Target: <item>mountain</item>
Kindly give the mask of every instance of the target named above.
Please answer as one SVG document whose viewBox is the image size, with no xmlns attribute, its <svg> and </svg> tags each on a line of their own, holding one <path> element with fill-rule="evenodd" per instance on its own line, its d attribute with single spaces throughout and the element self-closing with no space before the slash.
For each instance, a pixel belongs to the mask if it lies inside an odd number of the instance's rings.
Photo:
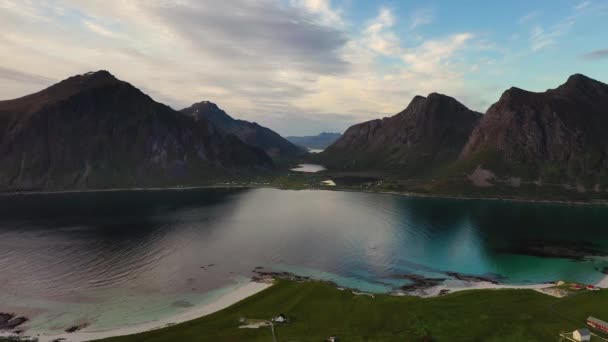
<svg viewBox="0 0 608 342">
<path fill-rule="evenodd" d="M 155 101 L 129 83 L 118 80 L 106 70 L 71 77 L 37 93 L 13 100 L 0 101 L 0 189 L 43 189 L 147 186 L 205 182 L 211 179 L 221 178 L 273 167 L 272 161 L 261 151 L 244 144 L 240 140 L 203 120 L 195 120 Z"/>
<path fill-rule="evenodd" d="M 490 107 L 478 126 L 473 132 L 462 153 L 460 162 L 468 164 L 471 169 L 478 168 L 490 175 L 513 177 L 550 183 L 566 183 L 597 187 L 601 183 L 608 184 L 608 91 L 608 85 L 579 74 L 570 77 L 567 82 L 557 88 L 538 93 L 512 88 L 504 92 L 499 101 Z"/>
<path fill-rule="evenodd" d="M 331 133 L 323 132 L 314 136 L 289 136 L 285 138 L 296 145 L 301 146 L 312 149 L 318 149 L 323 150 L 335 142 L 342 135 L 339 133 Z"/>
<path fill-rule="evenodd" d="M 293 144 L 275 132 L 254 122 L 254 123 L 242 120 L 237 120 L 233 118 L 215 104 L 208 101 L 203 101 L 181 110 L 182 113 L 191 116 L 197 120 L 205 120 L 228 132 L 237 136 L 245 143 L 263 150 L 271 157 L 275 159 L 289 159 L 306 153 L 303 149 Z"/>
<path fill-rule="evenodd" d="M 348 170 L 370 170 L 395 172 L 402 176 L 419 176 L 438 166 L 446 164 L 457 159 L 470 134 L 481 118 L 481 114 L 470 110 L 450 96 L 433 93 L 427 97 L 415 96 L 406 109 L 392 117 L 373 120 L 352 126 L 333 144 L 319 155 L 328 166 Z"/>
</svg>

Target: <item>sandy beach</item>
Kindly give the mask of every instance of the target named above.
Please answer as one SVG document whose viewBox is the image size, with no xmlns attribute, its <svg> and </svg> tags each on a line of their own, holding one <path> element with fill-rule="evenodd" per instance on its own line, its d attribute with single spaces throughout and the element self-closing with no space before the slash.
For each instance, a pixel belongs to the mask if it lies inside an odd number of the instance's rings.
<svg viewBox="0 0 608 342">
<path fill-rule="evenodd" d="M 188 311 L 162 320 L 153 321 L 135 325 L 116 328 L 108 330 L 89 330 L 88 328 L 72 333 L 51 334 L 28 329 L 23 336 L 37 337 L 39 342 L 50 342 L 59 339 L 66 342 L 81 342 L 94 340 L 117 336 L 134 334 L 157 329 L 176 324 L 188 321 L 208 315 L 226 308 L 242 300 L 266 289 L 273 285 L 268 283 L 248 282 L 230 292 L 219 297 L 211 302 Z M 4 335 L 0 334 L 0 336 L 10 336 Z"/>
<path fill-rule="evenodd" d="M 447 280 L 442 284 L 423 291 L 414 295 L 424 297 L 432 297 L 439 296 L 442 290 L 449 290 L 450 293 L 467 290 L 496 289 L 531 289 L 546 293 L 540 290 L 555 287 L 555 283 L 547 283 L 524 285 L 495 284 L 490 282 L 468 282 L 457 280 Z M 608 289 L 608 275 L 594 285 L 595 286 L 604 289 Z"/>
<path fill-rule="evenodd" d="M 604 288 L 604 289 L 608 288 L 608 275 L 601 280 L 597 283 L 594 285 L 600 288 Z"/>
</svg>

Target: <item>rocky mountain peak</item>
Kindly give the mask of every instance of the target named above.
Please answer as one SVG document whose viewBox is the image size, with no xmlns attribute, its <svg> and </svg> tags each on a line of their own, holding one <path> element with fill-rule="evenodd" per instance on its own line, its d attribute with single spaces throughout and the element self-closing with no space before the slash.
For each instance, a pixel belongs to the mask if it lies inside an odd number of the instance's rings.
<svg viewBox="0 0 608 342">
<path fill-rule="evenodd" d="M 193 117 L 197 120 L 204 120 L 219 128 L 236 136 L 248 145 L 254 146 L 263 150 L 270 156 L 277 159 L 282 158 L 290 158 L 305 152 L 275 132 L 254 122 L 234 119 L 228 114 L 214 103 L 207 101 L 201 101 L 181 110 L 182 113 Z"/>
<path fill-rule="evenodd" d="M 427 97 L 415 96 L 404 110 L 394 116 L 380 120 L 374 120 L 352 126 L 333 144 L 321 154 L 326 165 L 339 164 L 343 168 L 357 169 L 371 167 L 399 170 L 400 174 L 417 175 L 423 174 L 432 165 L 442 164 L 455 160 L 471 132 L 481 118 L 481 114 L 470 110 L 453 98 L 442 94 L 432 93 Z"/>
<path fill-rule="evenodd" d="M 579 96 L 604 97 L 608 96 L 608 85 L 581 74 L 574 74 L 568 78 L 568 80 L 553 91 L 565 96 Z"/>
</svg>

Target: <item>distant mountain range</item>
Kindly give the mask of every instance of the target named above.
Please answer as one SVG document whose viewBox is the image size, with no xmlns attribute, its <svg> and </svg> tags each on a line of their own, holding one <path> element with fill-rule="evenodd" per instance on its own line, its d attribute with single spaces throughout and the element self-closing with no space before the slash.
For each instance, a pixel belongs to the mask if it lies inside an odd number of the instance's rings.
<svg viewBox="0 0 608 342">
<path fill-rule="evenodd" d="M 286 139 L 296 145 L 311 149 L 323 150 L 335 142 L 342 135 L 339 133 L 333 133 L 323 132 L 319 134 L 314 136 L 287 136 Z"/>
<path fill-rule="evenodd" d="M 418 180 L 430 185 L 424 191 L 433 192 L 442 184 L 468 184 L 478 188 L 534 188 L 551 185 L 581 193 L 599 193 L 608 189 L 608 85 L 579 74 L 571 76 L 562 86 L 537 93 L 511 87 L 484 115 L 469 109 L 450 96 L 433 93 L 426 97 L 416 96 L 403 111 L 391 117 L 373 120 L 352 126 L 344 134 L 324 133 L 317 136 L 283 138 L 273 131 L 258 124 L 232 118 L 212 102 L 203 101 L 179 111 L 157 102 L 128 83 L 117 79 L 106 70 L 71 77 L 37 93 L 13 100 L 0 101 L 0 190 L 60 189 L 163 186 L 185 184 L 201 184 L 238 177 L 272 173 L 280 163 L 298 161 L 305 153 L 303 146 L 326 150 L 310 158 L 327 165 L 330 171 L 340 171 L 381 174 L 391 179 Z"/>
<path fill-rule="evenodd" d="M 151 186 L 199 183 L 228 176 L 269 170 L 274 167 L 272 160 L 261 150 L 249 145 L 205 120 L 196 120 L 155 101 L 130 84 L 117 79 L 106 70 L 69 78 L 37 93 L 13 100 L 0 101 L 0 188 L 7 190 Z"/>
<path fill-rule="evenodd" d="M 368 171 L 380 171 L 397 178 L 451 179 L 461 177 L 475 186 L 488 187 L 496 185 L 518 187 L 528 183 L 538 186 L 545 184 L 559 185 L 581 192 L 607 190 L 608 184 L 608 85 L 579 74 L 570 77 L 564 85 L 539 93 L 512 88 L 504 92 L 499 101 L 490 107 L 485 115 L 471 111 L 452 98 L 433 93 L 426 98 L 417 96 L 404 111 L 392 117 L 370 121 L 350 127 L 341 138 L 319 155 L 319 159 L 335 170 Z"/>
<path fill-rule="evenodd" d="M 276 160 L 293 158 L 302 155 L 306 153 L 305 149 L 295 145 L 275 132 L 254 122 L 254 123 L 242 120 L 237 120 L 233 118 L 215 104 L 208 101 L 202 101 L 180 111 L 192 117 L 199 121 L 207 121 L 229 133 L 233 134 L 246 143 L 264 150 L 267 154 Z"/>
</svg>

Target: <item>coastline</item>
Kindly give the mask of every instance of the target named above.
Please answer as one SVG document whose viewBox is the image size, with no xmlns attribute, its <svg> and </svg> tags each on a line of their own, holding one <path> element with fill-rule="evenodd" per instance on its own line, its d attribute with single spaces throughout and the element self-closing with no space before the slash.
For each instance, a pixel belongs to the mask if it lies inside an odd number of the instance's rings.
<svg viewBox="0 0 608 342">
<path fill-rule="evenodd" d="M 56 334 L 40 331 L 31 330 L 18 337 L 22 338 L 35 337 L 40 342 L 51 342 L 60 340 L 66 342 L 80 342 L 93 341 L 113 337 L 136 334 L 155 330 L 190 321 L 218 312 L 271 287 L 274 283 L 266 282 L 249 281 L 241 286 L 215 299 L 211 302 L 181 313 L 163 319 L 127 326 L 104 330 L 87 330 L 87 328 L 71 333 L 64 332 Z M 452 293 L 471 290 L 475 291 L 486 290 L 514 289 L 519 290 L 533 290 L 546 295 L 555 296 L 546 289 L 554 287 L 555 283 L 545 283 L 520 285 L 500 284 L 484 281 L 465 281 L 452 279 L 445 281 L 441 284 L 424 290 L 402 293 L 394 293 L 393 296 L 411 296 L 423 298 L 441 297 L 445 292 Z M 593 285 L 603 289 L 608 289 L 608 275 Z M 359 292 L 349 289 L 354 295 L 367 295 L 373 298 L 375 294 Z M 10 337 L 16 335 L 0 333 L 0 337 Z M 334 284 L 339 291 L 344 289 Z M 311 278 L 310 281 L 319 281 Z"/>
<path fill-rule="evenodd" d="M 608 206 L 608 200 L 586 201 L 572 201 L 545 199 L 533 199 L 522 197 L 470 196 L 439 194 L 431 194 L 401 191 L 379 191 L 360 189 L 353 189 L 337 187 L 315 187 L 291 189 L 265 184 L 218 184 L 216 185 L 188 186 L 178 187 L 161 187 L 139 188 L 80 189 L 68 190 L 47 190 L 0 192 L 0 196 L 7 196 L 5 197 L 28 195 L 53 194 L 88 193 L 111 192 L 142 191 L 188 190 L 217 189 L 265 189 L 288 190 L 298 191 L 302 190 L 319 191 L 335 191 L 391 195 L 420 198 L 430 198 L 460 200 L 469 200 L 496 201 L 520 203 L 545 204 L 573 205 L 580 206 Z"/>
<path fill-rule="evenodd" d="M 451 199 L 454 200 L 476 200 L 499 201 L 508 202 L 525 203 L 548 204 L 575 205 L 585 205 L 608 206 L 608 201 L 604 200 L 595 202 L 589 201 L 569 201 L 545 199 L 533 199 L 522 197 L 496 197 L 492 196 L 488 197 L 478 196 L 463 196 L 439 194 L 430 194 L 410 192 L 388 191 L 373 191 L 373 190 L 334 188 L 336 189 L 321 189 L 323 190 L 338 191 L 367 193 L 386 194 L 410 197 L 425 198 Z"/>
<path fill-rule="evenodd" d="M 159 320 L 151 321 L 133 325 L 104 330 L 87 330 L 87 328 L 71 333 L 64 332 L 56 334 L 32 330 L 27 330 L 20 338 L 33 337 L 38 338 L 38 342 L 50 342 L 60 340 L 66 342 L 81 342 L 97 340 L 112 337 L 136 334 L 167 327 L 173 325 L 189 321 L 212 314 L 231 306 L 272 286 L 272 283 L 265 283 L 250 281 L 208 303 L 184 312 Z M 4 337 L 15 336 L 11 334 L 0 334 L 0 337 Z"/>
</svg>

